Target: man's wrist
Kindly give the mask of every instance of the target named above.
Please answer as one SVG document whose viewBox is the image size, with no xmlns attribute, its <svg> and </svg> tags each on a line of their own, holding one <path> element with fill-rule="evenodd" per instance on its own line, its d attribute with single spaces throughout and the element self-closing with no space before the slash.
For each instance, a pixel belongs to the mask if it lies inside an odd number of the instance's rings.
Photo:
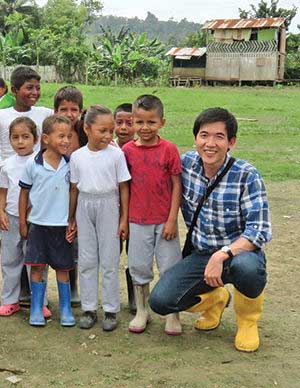
<svg viewBox="0 0 300 388">
<path fill-rule="evenodd" d="M 231 246 L 226 245 L 224 246 L 219 250 L 227 256 L 226 258 L 233 258 L 233 256 L 234 256 L 230 247 Z"/>
</svg>

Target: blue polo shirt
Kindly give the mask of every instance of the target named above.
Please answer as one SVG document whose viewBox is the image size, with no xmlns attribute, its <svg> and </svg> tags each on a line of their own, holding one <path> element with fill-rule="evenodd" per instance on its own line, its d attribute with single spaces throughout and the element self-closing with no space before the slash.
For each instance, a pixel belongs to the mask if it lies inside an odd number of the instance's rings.
<svg viewBox="0 0 300 388">
<path fill-rule="evenodd" d="M 68 226 L 69 200 L 70 175 L 69 164 L 69 157 L 63 156 L 57 169 L 55 169 L 44 160 L 42 151 L 40 151 L 35 158 L 29 159 L 25 166 L 23 174 L 19 182 L 19 186 L 29 190 L 29 199 L 32 207 L 27 220 L 33 224 L 49 226 Z"/>
</svg>

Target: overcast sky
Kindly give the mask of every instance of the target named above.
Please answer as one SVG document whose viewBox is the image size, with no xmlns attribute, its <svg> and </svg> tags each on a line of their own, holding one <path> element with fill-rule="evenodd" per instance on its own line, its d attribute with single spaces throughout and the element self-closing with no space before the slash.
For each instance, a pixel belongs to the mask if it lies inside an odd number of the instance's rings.
<svg viewBox="0 0 300 388">
<path fill-rule="evenodd" d="M 167 20 L 171 18 L 177 21 L 185 18 L 190 21 L 201 23 L 209 19 L 235 18 L 239 18 L 238 8 L 249 10 L 249 4 L 258 4 L 259 0 L 246 1 L 244 0 L 233 1 L 229 0 L 176 0 L 169 1 L 155 0 L 148 1 L 134 0 L 101 0 L 104 6 L 103 15 L 108 15 L 110 14 L 118 16 L 132 17 L 136 16 L 144 20 L 148 11 L 154 14 L 161 20 Z M 300 32 L 297 29 L 297 24 L 300 24 L 300 5 L 298 12 L 291 25 L 290 32 Z M 292 8 L 293 4 L 299 4 L 298 0 L 281 0 L 278 7 L 287 8 Z"/>
</svg>

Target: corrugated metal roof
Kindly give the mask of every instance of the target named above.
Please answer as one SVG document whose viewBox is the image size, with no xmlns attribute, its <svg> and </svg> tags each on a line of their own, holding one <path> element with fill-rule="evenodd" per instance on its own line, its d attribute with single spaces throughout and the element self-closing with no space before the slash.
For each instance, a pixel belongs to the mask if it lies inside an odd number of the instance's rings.
<svg viewBox="0 0 300 388">
<path fill-rule="evenodd" d="M 206 47 L 198 48 L 192 48 L 186 47 L 182 48 L 174 47 L 170 49 L 165 55 L 177 56 L 184 57 L 188 57 L 195 56 L 199 57 L 203 56 L 206 52 Z"/>
<path fill-rule="evenodd" d="M 208 21 L 203 25 L 202 29 L 210 30 L 225 29 L 242 29 L 259 28 L 280 27 L 285 21 L 285 17 L 280 17 L 276 18 L 264 18 L 256 19 L 258 18 L 240 19 L 217 19 Z"/>
</svg>

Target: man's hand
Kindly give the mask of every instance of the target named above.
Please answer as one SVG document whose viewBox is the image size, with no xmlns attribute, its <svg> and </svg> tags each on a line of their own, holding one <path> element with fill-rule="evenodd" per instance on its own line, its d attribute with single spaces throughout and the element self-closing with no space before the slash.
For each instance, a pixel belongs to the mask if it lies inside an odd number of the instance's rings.
<svg viewBox="0 0 300 388">
<path fill-rule="evenodd" d="M 214 287 L 223 287 L 224 285 L 222 280 L 221 277 L 223 269 L 223 261 L 227 259 L 227 254 L 219 250 L 216 252 L 211 256 L 205 269 L 204 276 L 204 280 L 209 286 Z"/>
<path fill-rule="evenodd" d="M 5 211 L 0 211 L 0 229 L 3 230 L 8 231 L 9 229 L 9 220 L 7 215 Z"/>
<path fill-rule="evenodd" d="M 164 226 L 163 232 L 162 233 L 162 237 L 167 240 L 171 240 L 175 238 L 177 235 L 177 222 L 167 221 Z"/>
</svg>

